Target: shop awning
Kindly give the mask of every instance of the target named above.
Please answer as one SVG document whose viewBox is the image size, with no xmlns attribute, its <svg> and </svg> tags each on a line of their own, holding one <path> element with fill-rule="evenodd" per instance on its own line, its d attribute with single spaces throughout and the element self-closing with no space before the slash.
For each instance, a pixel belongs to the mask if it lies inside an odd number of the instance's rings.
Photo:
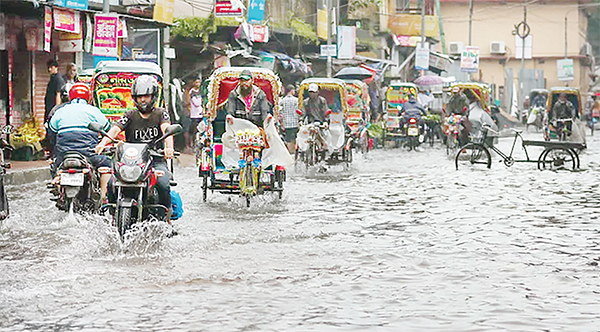
<svg viewBox="0 0 600 332">
<path fill-rule="evenodd" d="M 311 67 L 307 64 L 302 61 L 303 60 L 293 58 L 285 54 L 276 52 L 260 51 L 258 55 L 265 56 L 269 56 L 274 57 L 279 60 L 283 68 L 293 73 L 298 72 L 308 75 L 312 75 L 313 73 Z"/>
</svg>

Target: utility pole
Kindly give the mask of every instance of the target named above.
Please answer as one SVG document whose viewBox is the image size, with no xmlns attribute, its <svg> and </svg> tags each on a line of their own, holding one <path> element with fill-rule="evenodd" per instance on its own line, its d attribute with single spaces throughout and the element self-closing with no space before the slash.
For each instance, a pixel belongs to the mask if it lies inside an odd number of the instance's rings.
<svg viewBox="0 0 600 332">
<path fill-rule="evenodd" d="M 421 40 L 420 45 L 421 43 L 421 49 L 425 48 L 425 0 L 420 0 L 421 6 Z M 425 71 L 423 70 L 421 70 L 421 76 L 423 76 L 425 75 Z"/>
<path fill-rule="evenodd" d="M 103 13 L 109 13 L 110 11 L 110 0 L 103 0 Z"/>
<path fill-rule="evenodd" d="M 330 52 L 332 31 L 331 26 L 332 21 L 331 18 L 332 11 L 331 4 L 331 0 L 327 0 L 326 2 L 327 20 L 327 76 L 328 78 L 332 77 L 332 57 Z"/>
<path fill-rule="evenodd" d="M 472 26 L 473 8 L 473 4 L 474 0 L 470 0 L 469 3 L 469 34 L 468 45 L 471 46 L 472 46 Z"/>
</svg>

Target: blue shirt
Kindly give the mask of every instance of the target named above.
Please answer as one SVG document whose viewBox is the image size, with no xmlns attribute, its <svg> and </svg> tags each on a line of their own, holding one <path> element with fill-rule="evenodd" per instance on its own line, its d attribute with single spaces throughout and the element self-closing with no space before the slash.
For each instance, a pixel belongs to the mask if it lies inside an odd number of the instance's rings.
<svg viewBox="0 0 600 332">
<path fill-rule="evenodd" d="M 78 131 L 83 132 L 92 132 L 87 127 L 89 123 L 94 122 L 100 123 L 106 131 L 110 129 L 110 123 L 102 112 L 96 107 L 89 105 L 84 99 L 75 99 L 70 102 L 58 108 L 52 117 L 49 123 L 49 130 L 58 134 L 69 132 L 74 132 Z"/>
</svg>

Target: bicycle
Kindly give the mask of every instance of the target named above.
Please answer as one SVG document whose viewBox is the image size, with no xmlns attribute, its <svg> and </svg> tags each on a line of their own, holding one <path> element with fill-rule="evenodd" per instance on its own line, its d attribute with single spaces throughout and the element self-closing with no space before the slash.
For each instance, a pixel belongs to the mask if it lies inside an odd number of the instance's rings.
<svg viewBox="0 0 600 332">
<path fill-rule="evenodd" d="M 520 131 L 513 129 L 515 134 L 509 155 L 507 154 L 489 142 L 487 135 L 489 131 L 500 134 L 485 123 L 478 134 L 474 137 L 472 142 L 467 144 L 460 148 L 455 158 L 455 166 L 458 171 L 459 164 L 481 165 L 491 169 L 491 155 L 490 150 L 494 152 L 500 156 L 505 166 L 510 167 L 517 162 L 536 162 L 539 170 L 546 169 L 556 170 L 559 169 L 568 169 L 573 170 L 579 168 L 580 162 L 577 150 L 582 148 L 582 143 L 538 141 L 525 140 Z M 525 153 L 526 159 L 517 160 L 513 158 L 513 153 L 518 139 L 520 138 L 522 147 Z M 544 148 L 537 160 L 530 158 L 527 148 L 529 146 L 539 146 Z"/>
</svg>

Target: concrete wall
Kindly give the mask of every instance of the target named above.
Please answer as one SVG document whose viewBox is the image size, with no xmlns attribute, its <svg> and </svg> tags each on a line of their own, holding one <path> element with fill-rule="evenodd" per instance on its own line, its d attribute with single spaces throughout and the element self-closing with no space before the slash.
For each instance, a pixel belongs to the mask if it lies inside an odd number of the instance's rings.
<svg viewBox="0 0 600 332">
<path fill-rule="evenodd" d="M 214 0 L 195 0 L 191 1 L 175 0 L 174 7 L 174 18 L 193 17 L 201 17 L 206 18 L 212 13 L 214 4 Z"/>
</svg>

